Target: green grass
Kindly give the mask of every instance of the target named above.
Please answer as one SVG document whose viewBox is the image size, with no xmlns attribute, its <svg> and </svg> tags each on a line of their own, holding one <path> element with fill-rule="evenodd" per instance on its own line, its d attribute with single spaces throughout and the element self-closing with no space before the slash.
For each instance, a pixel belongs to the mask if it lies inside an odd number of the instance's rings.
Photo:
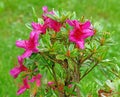
<svg viewBox="0 0 120 97">
<path fill-rule="evenodd" d="M 41 8 L 43 7 L 41 6 L 47 5 L 49 9 L 55 8 L 55 9 L 59 10 L 76 11 L 78 17 L 85 16 L 85 18 L 91 19 L 94 23 L 95 22 L 101 23 L 99 24 L 103 26 L 104 31 L 108 31 L 113 34 L 112 36 L 115 42 L 113 46 L 110 47 L 109 53 L 107 56 L 112 59 L 114 57 L 116 57 L 116 63 L 119 64 L 120 62 L 120 51 L 119 47 L 120 43 L 119 42 L 120 36 L 119 32 L 120 32 L 120 6 L 120 1 L 118 0 L 65 0 L 16 0 L 1 0 L 0 3 L 0 97 L 16 97 L 17 86 L 16 85 L 15 80 L 11 77 L 9 73 L 10 69 L 14 67 L 15 64 L 17 64 L 17 55 L 18 55 L 23 52 L 18 48 L 15 45 L 15 41 L 20 38 L 24 39 L 28 38 L 28 33 L 29 35 L 30 30 L 25 27 L 25 24 L 33 21 L 32 8 L 33 7 L 34 7 L 36 11 L 38 16 L 40 16 L 42 12 Z M 94 85 L 96 84 L 94 82 L 93 84 L 94 78 L 96 76 L 92 75 L 96 72 L 96 68 L 93 73 L 91 73 L 87 76 L 88 78 L 85 78 L 83 84 L 87 83 L 88 84 L 84 87 L 86 90 L 87 94 L 89 93 L 93 93 L 95 97 L 96 89 L 99 87 Z M 29 97 L 27 92 L 20 96 L 21 97 Z M 101 79 L 102 74 L 101 73 L 99 77 L 96 73 L 97 78 L 102 80 L 102 77 Z M 92 89 L 88 87 L 91 84 Z M 88 80 L 89 77 L 92 80 Z"/>
</svg>

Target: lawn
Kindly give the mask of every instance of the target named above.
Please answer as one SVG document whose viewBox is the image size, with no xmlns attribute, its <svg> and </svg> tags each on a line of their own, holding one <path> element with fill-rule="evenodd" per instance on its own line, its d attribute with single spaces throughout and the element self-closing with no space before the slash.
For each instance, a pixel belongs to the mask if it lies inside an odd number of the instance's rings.
<svg viewBox="0 0 120 97">
<path fill-rule="evenodd" d="M 15 46 L 15 42 L 16 40 L 21 38 L 23 39 L 28 38 L 28 37 L 30 30 L 24 25 L 33 21 L 33 18 L 32 7 L 34 7 L 38 16 L 42 15 L 42 9 L 41 11 L 42 6 L 46 5 L 50 9 L 54 8 L 58 10 L 76 11 L 78 19 L 79 17 L 83 16 L 88 19 L 89 19 L 94 23 L 95 23 L 99 24 L 102 29 L 103 27 L 103 31 L 107 31 L 111 33 L 114 43 L 109 49 L 109 51 L 107 55 L 108 58 L 112 59 L 115 63 L 119 65 L 120 63 L 120 51 L 119 47 L 120 43 L 120 33 L 119 35 L 120 29 L 120 1 L 118 0 L 65 0 L 16 0 L 0 0 L 0 97 L 16 97 L 17 85 L 19 78 L 15 80 L 10 76 L 9 72 L 17 63 L 17 55 L 18 55 L 23 52 Z M 94 80 L 95 77 L 99 79 L 100 81 L 104 83 L 104 81 L 108 78 L 105 78 L 103 74 L 97 71 L 99 70 L 95 69 L 84 79 L 85 80 L 81 83 L 86 85 L 82 88 L 85 94 L 91 94 L 94 96 L 92 97 L 97 97 L 97 90 L 100 88 Z M 29 97 L 29 93 L 25 92 L 24 94 L 19 97 Z M 115 76 L 113 77 L 109 77 L 110 80 L 113 80 L 113 78 L 117 78 Z"/>
</svg>

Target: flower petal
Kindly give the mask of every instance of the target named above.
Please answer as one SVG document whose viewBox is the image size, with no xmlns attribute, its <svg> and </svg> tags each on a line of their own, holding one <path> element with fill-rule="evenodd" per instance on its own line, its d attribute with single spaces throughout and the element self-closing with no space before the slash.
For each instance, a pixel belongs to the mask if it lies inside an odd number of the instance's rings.
<svg viewBox="0 0 120 97">
<path fill-rule="evenodd" d="M 56 32 L 59 32 L 62 25 L 62 24 L 50 18 L 47 18 L 45 21 L 45 25 L 46 23 L 48 27 L 52 29 Z"/>
<path fill-rule="evenodd" d="M 84 31 L 83 29 L 83 34 L 82 38 L 84 38 L 84 39 L 94 35 L 94 31 L 90 29 L 85 29 Z"/>
<path fill-rule="evenodd" d="M 79 28 L 79 22 L 76 20 L 67 20 L 66 22 L 71 26 L 78 28 Z"/>
<path fill-rule="evenodd" d="M 17 95 L 19 95 L 25 92 L 26 91 L 26 87 L 22 86 L 17 92 Z"/>
<path fill-rule="evenodd" d="M 33 82 L 37 79 L 36 78 L 34 75 L 31 80 L 28 81 Z"/>
<path fill-rule="evenodd" d="M 79 48 L 84 49 L 84 40 L 80 40 L 82 41 L 78 41 L 77 44 L 79 47 Z"/>
<path fill-rule="evenodd" d="M 90 27 L 91 23 L 90 21 L 86 21 L 82 26 L 82 29 L 88 29 Z"/>
<path fill-rule="evenodd" d="M 18 56 L 18 62 L 21 67 L 23 64 L 23 58 L 20 56 Z"/>
<path fill-rule="evenodd" d="M 32 52 L 31 50 L 26 50 L 22 55 L 21 57 L 24 59 L 25 58 L 27 58 L 31 56 Z"/>
<path fill-rule="evenodd" d="M 11 70 L 10 71 L 11 76 L 14 76 L 12 77 L 17 78 L 21 71 L 20 67 L 16 67 Z"/>
<path fill-rule="evenodd" d="M 36 84 L 38 88 L 41 84 L 40 79 L 36 79 Z"/>
<path fill-rule="evenodd" d="M 34 31 L 35 30 L 39 30 L 41 27 L 42 26 L 38 23 L 32 22 L 31 25 Z"/>
<path fill-rule="evenodd" d="M 44 12 L 45 13 L 49 12 L 48 11 L 48 10 L 47 6 L 43 6 L 42 9 Z"/>
<path fill-rule="evenodd" d="M 27 40 L 17 40 L 16 42 L 16 46 L 22 48 L 26 48 L 26 46 Z"/>
<path fill-rule="evenodd" d="M 56 83 L 52 82 L 54 81 L 49 81 L 48 84 L 48 86 L 50 86 Z"/>
<path fill-rule="evenodd" d="M 24 87 L 26 87 L 26 89 L 29 89 L 30 87 L 28 83 L 28 75 L 27 77 L 23 79 Z"/>
</svg>

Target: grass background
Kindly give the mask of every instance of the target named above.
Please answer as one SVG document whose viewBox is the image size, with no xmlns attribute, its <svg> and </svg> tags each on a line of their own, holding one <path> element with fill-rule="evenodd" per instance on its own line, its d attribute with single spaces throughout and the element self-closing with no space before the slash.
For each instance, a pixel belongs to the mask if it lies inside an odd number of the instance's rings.
<svg viewBox="0 0 120 97">
<path fill-rule="evenodd" d="M 91 19 L 94 22 L 98 22 L 104 27 L 104 31 L 108 31 L 113 34 L 113 40 L 115 41 L 115 45 L 111 46 L 108 56 L 110 58 L 116 57 L 116 63 L 119 64 L 120 62 L 120 47 L 119 49 L 120 43 L 120 16 L 120 1 L 118 0 L 0 0 L 0 97 L 17 97 L 16 94 L 17 89 L 16 84 L 17 82 L 11 77 L 9 73 L 10 69 L 14 67 L 15 64 L 17 64 L 17 55 L 18 55 L 22 52 L 21 49 L 17 48 L 15 45 L 15 41 L 20 38 L 24 39 L 28 38 L 28 37 L 30 30 L 25 27 L 25 24 L 33 21 L 32 8 L 33 7 L 34 7 L 39 17 L 42 13 L 42 9 L 41 11 L 42 6 L 47 5 L 50 10 L 53 8 L 60 10 L 64 9 L 70 11 L 76 11 L 78 17 L 85 16 L 85 18 Z M 92 79 L 93 74 L 98 77 L 99 78 L 99 80 L 102 75 L 96 74 L 93 73 L 97 72 L 98 71 L 92 71 L 94 72 L 90 74 L 87 76 L 89 77 L 85 79 L 86 86 L 83 87 L 86 93 L 92 93 L 94 97 L 98 97 L 96 95 L 96 88 L 94 88 L 96 84 L 94 83 L 93 85 L 92 81 Z M 19 97 L 29 97 L 27 92 L 24 93 L 24 94 Z M 91 78 L 91 79 L 88 80 L 88 78 Z M 90 87 L 89 85 L 91 85 L 91 89 Z"/>
</svg>

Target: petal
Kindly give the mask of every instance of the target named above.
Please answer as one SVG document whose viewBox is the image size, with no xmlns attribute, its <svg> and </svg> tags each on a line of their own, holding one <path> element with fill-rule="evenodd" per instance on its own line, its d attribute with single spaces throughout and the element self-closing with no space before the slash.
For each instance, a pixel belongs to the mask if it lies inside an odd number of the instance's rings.
<svg viewBox="0 0 120 97">
<path fill-rule="evenodd" d="M 37 77 L 39 79 L 43 76 L 40 74 L 38 74 Z"/>
<path fill-rule="evenodd" d="M 24 87 L 26 87 L 26 89 L 29 89 L 30 87 L 28 83 L 28 77 L 27 77 L 23 79 Z"/>
<path fill-rule="evenodd" d="M 75 42 L 76 42 L 76 40 L 74 36 L 73 38 L 74 32 L 74 30 L 71 30 L 70 32 L 69 39 L 70 41 Z"/>
<path fill-rule="evenodd" d="M 23 58 L 20 56 L 18 56 L 18 62 L 21 67 L 23 64 Z"/>
<path fill-rule="evenodd" d="M 16 46 L 22 48 L 26 48 L 26 46 L 27 40 L 17 40 L 16 42 Z"/>
<path fill-rule="evenodd" d="M 34 52 L 32 53 L 38 53 L 39 51 L 39 49 L 38 48 L 34 48 L 32 51 Z"/>
<path fill-rule="evenodd" d="M 49 81 L 48 84 L 48 86 L 50 86 L 56 83 L 52 82 L 54 81 Z"/>
<path fill-rule="evenodd" d="M 41 84 L 40 79 L 36 79 L 36 84 L 38 88 Z"/>
<path fill-rule="evenodd" d="M 48 11 L 48 10 L 47 6 L 43 6 L 42 9 L 44 12 L 45 13 L 49 12 Z"/>
<path fill-rule="evenodd" d="M 66 20 L 67 23 L 71 26 L 75 26 L 74 22 L 72 21 L 74 20 Z"/>
<path fill-rule="evenodd" d="M 82 26 L 82 29 L 88 29 L 90 27 L 91 23 L 90 21 L 86 21 Z"/>
<path fill-rule="evenodd" d="M 33 82 L 37 79 L 36 78 L 34 75 L 31 80 L 28 81 Z"/>
<path fill-rule="evenodd" d="M 33 39 L 37 41 L 38 41 L 39 35 L 40 34 L 34 31 L 33 30 L 30 34 L 30 39 L 29 40 Z"/>
<path fill-rule="evenodd" d="M 79 48 L 84 49 L 84 40 L 80 40 L 82 41 L 78 41 L 77 44 L 79 47 Z"/>
<path fill-rule="evenodd" d="M 31 56 L 32 52 L 31 50 L 26 50 L 22 55 L 21 57 L 24 59 L 25 58 L 27 58 Z"/>
<path fill-rule="evenodd" d="M 26 90 L 27 89 L 23 86 L 17 91 L 17 95 L 19 95 L 25 92 Z"/>
<path fill-rule="evenodd" d="M 34 30 L 39 30 L 41 28 L 41 24 L 33 22 L 32 21 L 31 25 Z"/>
<path fill-rule="evenodd" d="M 50 18 L 47 18 L 45 21 L 45 25 L 46 23 L 48 27 L 52 29 L 56 32 L 59 32 L 62 25 L 62 24 Z"/>
<path fill-rule="evenodd" d="M 35 32 L 31 32 L 30 35 L 30 40 L 29 38 L 30 45 L 33 44 L 33 40 L 35 44 L 35 46 L 39 45 L 38 41 L 39 39 L 39 33 Z"/>
<path fill-rule="evenodd" d="M 82 38 L 84 38 L 84 39 L 94 35 L 94 31 L 90 29 L 85 29 L 84 31 L 83 29 L 83 34 Z"/>
<path fill-rule="evenodd" d="M 79 28 L 79 22 L 76 20 L 67 20 L 66 22 L 71 26 L 78 28 Z"/>
<path fill-rule="evenodd" d="M 15 78 L 17 78 L 21 71 L 20 67 L 16 67 L 11 70 L 10 71 L 10 75 L 14 77 Z"/>
<path fill-rule="evenodd" d="M 20 66 L 21 71 L 27 71 L 29 69 L 23 65 Z"/>
</svg>

